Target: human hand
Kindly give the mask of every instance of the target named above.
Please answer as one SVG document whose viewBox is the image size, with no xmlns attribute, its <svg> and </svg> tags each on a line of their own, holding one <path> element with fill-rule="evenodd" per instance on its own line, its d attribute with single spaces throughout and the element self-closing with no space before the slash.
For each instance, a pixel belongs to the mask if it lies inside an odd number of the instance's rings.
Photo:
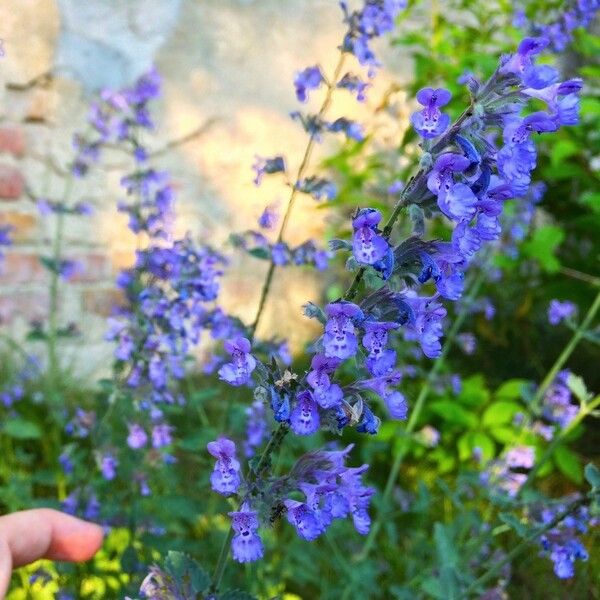
<svg viewBox="0 0 600 600">
<path fill-rule="evenodd" d="M 5 597 L 10 581 L 12 569 L 42 559 L 79 562 L 87 560 L 95 554 L 102 544 L 103 532 L 100 526 L 90 523 L 51 509 L 37 509 L 19 512 L 0 517 L 0 599 Z"/>
</svg>

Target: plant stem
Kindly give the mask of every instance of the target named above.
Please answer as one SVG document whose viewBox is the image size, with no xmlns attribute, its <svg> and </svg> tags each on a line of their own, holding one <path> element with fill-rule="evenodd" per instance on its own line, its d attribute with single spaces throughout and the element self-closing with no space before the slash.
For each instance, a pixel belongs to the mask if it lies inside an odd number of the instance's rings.
<svg viewBox="0 0 600 600">
<path fill-rule="evenodd" d="M 590 308 L 582 321 L 546 376 L 537 390 L 532 400 L 531 405 L 534 409 L 538 407 L 543 396 L 575 349 L 600 308 L 600 292 L 598 292 Z"/>
<path fill-rule="evenodd" d="M 48 356 L 49 380 L 50 388 L 51 392 L 56 391 L 58 382 L 60 378 L 59 373 L 60 368 L 57 349 L 58 325 L 58 303 L 59 283 L 60 275 L 59 271 L 62 252 L 62 245 L 64 229 L 64 220 L 65 216 L 60 209 L 56 214 L 56 226 L 54 236 L 52 254 L 53 267 L 51 274 L 49 296 L 49 307 L 47 340 Z M 61 203 L 65 204 L 69 199 L 73 183 L 73 176 L 70 170 L 66 180 Z"/>
<path fill-rule="evenodd" d="M 600 287 L 600 277 L 596 277 L 580 271 L 566 267 L 561 267 L 560 270 L 561 273 L 573 278 L 586 282 L 596 287 Z"/>
<path fill-rule="evenodd" d="M 310 135 L 300 166 L 299 166 L 295 180 L 291 186 L 291 190 L 287 205 L 277 238 L 277 243 L 281 243 L 283 239 L 288 226 L 292 211 L 298 192 L 297 184 L 301 181 L 308 167 L 310 159 L 316 143 L 317 132 Z M 276 266 L 273 260 L 271 259 L 262 289 L 255 318 L 250 329 L 252 341 L 261 319 L 270 290 Z M 341 73 L 345 59 L 345 53 L 341 51 L 332 79 L 328 84 L 326 94 L 318 113 L 317 119 L 320 121 L 324 116 L 331 104 L 333 93 L 335 89 Z"/>
<path fill-rule="evenodd" d="M 272 434 L 258 462 L 255 470 L 249 472 L 247 479 L 249 484 L 253 483 L 260 478 L 270 463 L 271 457 L 280 447 L 289 429 L 288 424 L 281 424 Z M 220 551 L 219 556 L 212 580 L 210 591 L 216 592 L 221 582 L 228 559 L 230 546 L 234 532 L 231 525 L 227 534 Z"/>
<path fill-rule="evenodd" d="M 471 302 L 477 295 L 485 279 L 486 272 L 482 267 L 473 283 L 469 294 L 466 298 L 447 335 L 441 355 L 435 361 L 420 391 L 403 434 L 402 444 L 396 451 L 393 463 L 388 476 L 381 501 L 382 506 L 361 551 L 355 558 L 356 563 L 366 559 L 372 548 L 378 533 L 382 525 L 382 521 L 385 515 L 385 508 L 391 494 L 404 458 L 409 448 L 410 436 L 417 424 L 436 377 L 443 367 L 453 343 L 468 313 Z"/>
<path fill-rule="evenodd" d="M 383 229 L 383 237 L 388 240 L 391 235 L 393 228 L 403 209 L 419 199 L 418 195 L 425 184 L 425 178 L 428 173 L 427 169 L 421 167 L 411 179 L 402 191 L 398 200 L 390 216 Z M 473 109 L 473 101 L 469 106 L 458 118 L 448 131 L 431 150 L 430 153 L 434 154 L 444 149 L 454 138 L 461 128 L 463 123 L 472 115 Z M 357 272 L 350 286 L 344 295 L 345 300 L 352 301 L 357 294 L 366 269 L 362 266 Z M 411 197 L 413 192 L 418 196 L 415 198 Z"/>
<path fill-rule="evenodd" d="M 524 539 L 510 552 L 504 558 L 488 569 L 485 573 L 468 586 L 464 593 L 465 598 L 477 590 L 491 579 L 507 564 L 511 563 L 513 559 L 526 550 L 529 544 L 543 534 L 556 526 L 564 519 L 586 503 L 586 497 L 582 497 L 574 502 L 561 513 L 544 526 L 539 528 Z"/>
</svg>

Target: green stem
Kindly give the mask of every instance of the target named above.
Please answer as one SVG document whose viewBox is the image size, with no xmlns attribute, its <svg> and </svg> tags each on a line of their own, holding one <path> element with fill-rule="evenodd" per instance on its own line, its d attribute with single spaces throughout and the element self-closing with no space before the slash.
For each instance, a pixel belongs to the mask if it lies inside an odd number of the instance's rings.
<svg viewBox="0 0 600 600">
<path fill-rule="evenodd" d="M 398 200 L 388 220 L 385 224 L 383 230 L 383 237 L 388 239 L 391 235 L 393 228 L 403 209 L 419 199 L 411 197 L 413 193 L 419 194 L 425 184 L 425 180 L 429 170 L 421 167 L 411 179 L 402 191 Z M 451 142 L 459 131 L 463 123 L 472 115 L 473 109 L 473 103 L 471 103 L 467 109 L 462 113 L 448 131 L 431 150 L 430 153 L 433 154 L 440 152 Z M 366 269 L 362 266 L 357 272 L 350 286 L 344 295 L 345 300 L 352 301 L 358 292 L 360 285 L 365 273 Z"/>
<path fill-rule="evenodd" d="M 485 279 L 486 271 L 482 267 L 472 285 L 469 295 L 465 300 L 447 335 L 441 355 L 435 361 L 420 391 L 404 432 L 402 443 L 396 451 L 393 464 L 390 470 L 381 501 L 381 508 L 378 515 L 373 524 L 361 552 L 356 556 L 355 561 L 359 562 L 367 558 L 372 548 L 386 513 L 386 505 L 392 492 L 404 458 L 410 446 L 410 434 L 414 431 L 435 380 L 444 365 L 455 338 L 468 314 L 470 304 L 477 295 Z"/>
<path fill-rule="evenodd" d="M 510 552 L 501 560 L 491 567 L 465 590 L 464 597 L 468 597 L 472 593 L 477 592 L 480 588 L 494 577 L 505 565 L 509 564 L 518 556 L 527 549 L 530 543 L 548 531 L 552 529 L 564 519 L 586 503 L 586 498 L 584 497 L 575 501 L 561 513 L 544 526 L 536 530 L 525 538 Z"/>
<path fill-rule="evenodd" d="M 277 243 L 281 243 L 284 237 L 298 192 L 297 184 L 304 176 L 309 164 L 310 159 L 316 143 L 317 134 L 310 134 L 308 142 L 302 160 L 297 172 L 295 180 L 292 184 L 291 190 L 286 209 L 277 238 Z M 251 335 L 251 340 L 253 339 L 261 319 L 264 309 L 271 287 L 276 265 L 271 259 L 261 292 L 256 315 L 250 329 Z M 318 113 L 317 119 L 320 121 L 324 116 L 331 104 L 333 93 L 335 89 L 341 73 L 345 59 L 345 53 L 341 52 L 332 80 L 328 83 L 325 97 Z"/>
<path fill-rule="evenodd" d="M 600 307 L 600 292 L 598 292 L 590 308 L 582 321 L 546 376 L 537 390 L 531 404 L 534 409 L 538 407 L 541 400 L 549 387 L 553 382 L 557 375 L 569 358 L 581 340 Z"/>
<path fill-rule="evenodd" d="M 59 210 L 56 214 L 56 224 L 53 242 L 52 254 L 53 268 L 50 279 L 48 327 L 47 340 L 49 377 L 50 391 L 55 392 L 57 388 L 60 377 L 60 368 L 57 347 L 58 330 L 59 288 L 60 279 L 59 266 L 62 254 L 62 246 L 64 231 L 64 220 L 65 216 L 63 212 Z M 73 184 L 73 177 L 70 171 L 66 179 L 61 204 L 65 204 L 68 200 L 70 196 Z"/>
<path fill-rule="evenodd" d="M 250 471 L 247 478 L 248 484 L 252 484 L 262 476 L 270 464 L 272 455 L 279 449 L 289 429 L 287 424 L 281 424 L 272 434 L 257 464 L 256 469 Z M 214 572 L 210 589 L 213 593 L 217 591 L 220 585 L 228 559 L 230 546 L 234 532 L 231 525 L 221 547 L 216 567 Z"/>
</svg>

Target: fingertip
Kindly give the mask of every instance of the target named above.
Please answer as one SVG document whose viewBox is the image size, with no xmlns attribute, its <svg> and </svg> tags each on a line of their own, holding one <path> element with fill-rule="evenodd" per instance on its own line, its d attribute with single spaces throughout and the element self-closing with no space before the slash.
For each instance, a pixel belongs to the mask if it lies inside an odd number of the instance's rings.
<svg viewBox="0 0 600 600">
<path fill-rule="evenodd" d="M 77 561 L 87 561 L 94 556 L 102 545 L 104 536 L 103 530 L 99 525 L 78 519 L 74 517 L 61 516 L 53 525 L 52 540 L 46 557 L 52 560 Z"/>
</svg>

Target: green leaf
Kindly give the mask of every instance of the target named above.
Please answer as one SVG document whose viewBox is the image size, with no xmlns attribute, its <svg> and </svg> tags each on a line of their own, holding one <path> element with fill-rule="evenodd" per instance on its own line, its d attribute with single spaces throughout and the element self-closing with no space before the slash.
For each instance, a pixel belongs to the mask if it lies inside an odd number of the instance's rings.
<svg viewBox="0 0 600 600">
<path fill-rule="evenodd" d="M 435 413 L 448 422 L 472 428 L 476 426 L 478 421 L 476 416 L 468 411 L 457 403 L 451 400 L 440 400 L 430 404 L 430 409 Z"/>
<path fill-rule="evenodd" d="M 508 444 L 514 442 L 518 437 L 515 431 L 512 427 L 501 426 L 488 429 L 490 434 L 494 439 L 503 444 Z"/>
<path fill-rule="evenodd" d="M 553 273 L 559 270 L 561 264 L 555 256 L 556 249 L 564 239 L 565 235 L 564 231 L 559 227 L 550 225 L 546 225 L 536 230 L 530 240 L 524 243 L 522 247 L 525 254 L 530 258 L 537 260 L 542 268 L 549 273 Z"/>
<path fill-rule="evenodd" d="M 580 151 L 578 145 L 573 141 L 569 139 L 561 139 L 553 144 L 551 152 L 551 163 L 554 167 L 560 164 L 566 159 Z"/>
<path fill-rule="evenodd" d="M 554 461 L 559 470 L 572 481 L 577 484 L 581 484 L 583 481 L 583 470 L 578 456 L 571 450 L 564 446 L 558 446 L 554 453 Z"/>
<path fill-rule="evenodd" d="M 514 402 L 504 401 L 495 401 L 485 411 L 483 415 L 482 422 L 483 426 L 486 427 L 502 425 L 508 424 L 512 422 L 515 414 L 522 411 L 522 407 L 518 404 Z"/>
<path fill-rule="evenodd" d="M 600 470 L 597 466 L 592 463 L 588 463 L 585 467 L 584 472 L 586 479 L 593 489 L 600 489 Z"/>
<path fill-rule="evenodd" d="M 484 433 L 475 431 L 477 432 L 467 432 L 459 438 L 457 443 L 459 454 L 459 458 L 464 461 L 471 459 L 476 448 L 480 449 L 483 461 L 486 462 L 494 457 L 496 448 L 492 439 Z"/>
<path fill-rule="evenodd" d="M 254 248 L 249 250 L 247 253 L 256 258 L 263 259 L 263 260 L 270 259 L 270 255 L 269 251 L 265 248 L 259 248 Z"/>
<path fill-rule="evenodd" d="M 570 390 L 577 398 L 582 404 L 586 402 L 590 399 L 591 395 L 588 391 L 585 384 L 584 380 L 580 377 L 573 374 L 569 374 L 567 384 Z"/>
<path fill-rule="evenodd" d="M 434 526 L 434 538 L 437 554 L 439 574 L 442 586 L 446 593 L 445 597 L 449 599 L 457 598 L 458 590 L 458 579 L 456 570 L 457 558 L 457 553 L 447 527 L 437 521 Z"/>
<path fill-rule="evenodd" d="M 528 385 L 528 381 L 524 379 L 511 379 L 504 382 L 495 392 L 495 398 L 499 400 L 514 400 L 522 398 L 523 388 Z"/>
<path fill-rule="evenodd" d="M 5 422 L 3 428 L 4 433 L 9 436 L 18 439 L 37 439 L 41 437 L 42 433 L 40 428 L 36 423 L 19 418 L 13 418 L 15 419 L 10 419 Z"/>
<path fill-rule="evenodd" d="M 165 569 L 173 578 L 178 588 L 184 590 L 190 586 L 195 593 L 199 593 L 207 589 L 210 584 L 210 578 L 204 569 L 193 559 L 182 552 L 170 551 L 165 560 Z"/>
<path fill-rule="evenodd" d="M 457 399 L 462 403 L 471 406 L 479 406 L 486 403 L 489 399 L 490 393 L 486 386 L 485 381 L 482 375 L 478 374 L 464 379 L 462 389 Z"/>
<path fill-rule="evenodd" d="M 526 537 L 528 534 L 528 528 L 514 515 L 510 513 L 500 513 L 499 516 L 500 520 L 516 531 L 517 534 L 521 537 Z"/>
</svg>

